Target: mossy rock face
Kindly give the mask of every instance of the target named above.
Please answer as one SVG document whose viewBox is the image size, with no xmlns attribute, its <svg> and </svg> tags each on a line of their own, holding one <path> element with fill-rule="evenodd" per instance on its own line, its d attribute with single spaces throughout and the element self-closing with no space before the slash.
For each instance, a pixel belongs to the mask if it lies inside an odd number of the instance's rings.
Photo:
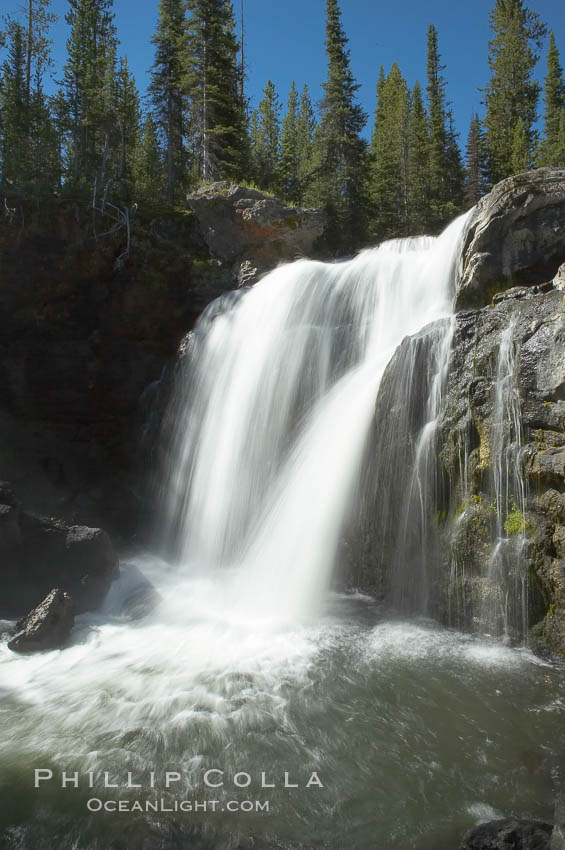
<svg viewBox="0 0 565 850">
<path fill-rule="evenodd" d="M 492 503 L 493 473 L 493 452 L 492 441 L 497 371 L 502 334 L 512 323 L 515 352 L 514 386 L 522 421 L 522 451 L 520 457 L 525 484 L 526 510 L 511 502 L 505 509 L 503 532 L 511 547 L 526 537 L 523 568 L 528 571 L 529 617 L 532 625 L 544 620 L 551 605 L 550 626 L 544 632 L 552 642 L 552 652 L 560 652 L 559 623 L 564 609 L 557 601 L 559 583 L 555 563 L 562 558 L 562 538 L 560 528 L 565 525 L 565 369 L 565 318 L 563 293 L 556 290 L 544 292 L 531 287 L 527 292 L 508 291 L 491 306 L 459 313 L 457 317 L 440 421 L 440 458 L 447 477 L 452 508 L 453 539 L 446 538 L 445 548 L 453 547 L 452 560 L 446 559 L 445 570 L 451 570 L 455 578 L 454 599 L 464 600 L 468 627 L 473 605 L 480 594 L 473 581 L 487 574 L 497 523 L 487 517 L 479 506 L 461 502 L 461 492 L 470 492 Z"/>
<path fill-rule="evenodd" d="M 458 507 L 453 527 L 451 543 L 451 549 L 454 559 L 464 574 L 481 576 L 486 573 L 491 552 L 493 525 L 496 512 L 495 507 L 488 499 L 481 496 L 471 496 Z"/>
</svg>

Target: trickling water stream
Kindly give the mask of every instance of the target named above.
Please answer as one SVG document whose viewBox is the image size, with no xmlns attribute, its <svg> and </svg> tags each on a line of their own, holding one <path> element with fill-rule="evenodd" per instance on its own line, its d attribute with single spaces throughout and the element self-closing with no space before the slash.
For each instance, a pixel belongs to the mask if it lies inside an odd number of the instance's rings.
<svg viewBox="0 0 565 850">
<path fill-rule="evenodd" d="M 513 337 L 515 325 L 512 321 L 502 334 L 495 385 L 492 443 L 493 488 L 496 523 L 496 535 L 490 560 L 488 580 L 495 588 L 495 592 L 486 601 L 484 614 L 485 624 L 496 632 L 501 630 L 508 637 L 510 624 L 519 624 L 522 637 L 528 633 L 528 577 L 524 554 L 526 539 L 526 489 L 522 466 L 522 452 L 520 396 L 517 386 L 517 364 Z"/>
<path fill-rule="evenodd" d="M 370 599 L 327 593 L 337 564 L 340 537 L 355 497 L 381 378 L 399 342 L 432 321 L 422 420 L 407 470 L 397 469 L 383 450 L 383 465 L 390 480 L 402 473 L 410 482 L 403 510 L 386 520 L 399 526 L 394 566 L 399 568 L 398 593 L 407 598 L 412 580 L 424 601 L 428 562 L 415 556 L 425 537 L 432 490 L 434 438 L 451 336 L 451 304 L 463 219 L 438 239 L 401 240 L 361 254 L 351 262 L 328 265 L 303 261 L 277 270 L 249 291 L 210 307 L 194 334 L 170 416 L 175 424 L 164 488 L 164 533 L 177 550 L 174 564 L 147 555 L 131 557 L 100 614 L 80 616 L 68 650 L 18 658 L 0 643 L 0 833 L 9 826 L 10 847 L 104 850 L 111 848 L 327 848 L 331 850 L 453 850 L 463 829 L 480 820 L 512 813 L 551 817 L 555 716 L 562 716 L 565 696 L 560 675 L 525 651 L 512 650 L 441 629 L 427 621 L 388 622 Z M 158 588 L 162 601 L 151 614 L 132 624 L 119 613 L 136 564 Z M 142 810 L 117 815 L 88 810 L 88 799 L 140 801 Z M 269 812 L 229 810 L 229 801 L 269 803 Z M 174 811 L 175 802 L 217 802 L 216 810 Z M 33 789 L 34 768 L 52 769 L 54 778 Z M 207 787 L 203 778 L 207 769 L 223 771 L 220 787 Z M 62 787 L 61 771 L 79 772 L 78 787 Z M 402 378 L 408 391 L 418 376 L 408 368 Z M 180 774 L 178 784 L 166 788 L 166 771 Z M 237 774 L 249 775 L 249 786 L 237 786 Z M 314 772 L 321 783 L 306 787 Z M 143 807 L 158 800 L 159 811 Z"/>
</svg>

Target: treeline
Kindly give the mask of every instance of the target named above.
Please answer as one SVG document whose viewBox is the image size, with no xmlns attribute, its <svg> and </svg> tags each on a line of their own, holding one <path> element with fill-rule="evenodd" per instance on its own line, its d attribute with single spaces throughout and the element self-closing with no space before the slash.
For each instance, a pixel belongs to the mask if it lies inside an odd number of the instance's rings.
<svg viewBox="0 0 565 850">
<path fill-rule="evenodd" d="M 27 0 L 25 16 L 5 19 L 1 43 L 3 59 L 0 69 L 0 175 L 5 193 L 98 193 L 123 204 L 151 199 L 182 206 L 189 191 L 204 183 L 220 180 L 246 181 L 295 203 L 325 207 L 329 216 L 328 244 L 338 253 L 391 236 L 438 231 L 456 214 L 472 205 L 498 180 L 536 165 L 565 166 L 565 85 L 556 40 L 550 32 L 544 92 L 532 77 L 547 35 L 543 22 L 519 0 L 496 0 L 490 18 L 492 38 L 489 44 L 490 79 L 482 94 L 485 115 L 472 114 L 465 152 L 461 151 L 447 92 L 447 77 L 440 53 L 436 27 L 428 27 L 426 79 L 410 88 L 396 62 L 387 72 L 381 67 L 376 86 L 376 102 L 370 143 L 361 136 L 369 118 L 357 101 L 359 86 L 352 73 L 348 45 L 337 0 L 326 0 L 327 77 L 320 102 L 313 102 L 308 86 L 292 86 L 284 107 L 272 81 L 268 81 L 256 110 L 250 110 L 246 97 L 243 50 L 230 0 L 160 0 L 157 28 L 152 40 L 155 53 L 146 97 L 142 101 L 125 57 L 121 56 L 111 0 L 70 0 L 66 17 L 69 30 L 65 63 L 60 71 L 52 67 L 49 31 L 54 20 L 49 0 Z M 46 75 L 53 74 L 59 87 L 54 96 L 45 92 Z M 539 100 L 543 93 L 543 133 L 537 131 Z"/>
</svg>

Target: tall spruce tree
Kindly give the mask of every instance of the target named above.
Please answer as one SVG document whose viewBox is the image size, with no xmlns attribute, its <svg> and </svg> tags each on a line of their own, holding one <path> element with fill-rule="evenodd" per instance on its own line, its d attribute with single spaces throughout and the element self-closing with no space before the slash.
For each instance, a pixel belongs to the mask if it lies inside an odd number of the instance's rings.
<svg viewBox="0 0 565 850">
<path fill-rule="evenodd" d="M 187 118 L 186 113 L 187 105 L 185 76 L 186 72 L 187 36 L 184 0 L 160 0 L 157 28 L 152 40 L 155 50 L 155 59 L 150 73 L 151 77 L 148 92 L 152 117 L 164 149 L 166 176 L 166 200 L 172 205 L 181 198 L 188 182 L 187 161 L 187 154 L 185 142 Z"/>
<path fill-rule="evenodd" d="M 408 215 L 410 232 L 417 234 L 425 233 L 428 222 L 429 198 L 429 150 L 430 142 L 428 118 L 424 104 L 420 84 L 416 81 L 411 95 L 408 128 Z"/>
<path fill-rule="evenodd" d="M 512 144 L 511 168 L 513 175 L 527 171 L 531 166 L 531 150 L 521 117 L 520 117 L 516 122 L 513 135 Z"/>
<path fill-rule="evenodd" d="M 30 41 L 28 28 L 14 20 L 8 20 L 5 38 L 7 56 L 2 65 L 0 76 L 0 155 L 2 180 L 18 188 L 33 192 L 53 191 L 60 184 L 60 146 L 53 120 L 50 101 L 44 91 L 43 85 L 45 73 L 51 62 L 47 29 L 53 18 L 48 11 L 47 2 L 40 4 L 43 14 L 35 35 Z M 35 5 L 32 1 L 31 11 L 35 11 Z M 31 75 L 28 82 L 28 71 Z"/>
<path fill-rule="evenodd" d="M 487 190 L 487 171 L 483 130 L 478 115 L 472 112 L 466 149 L 465 172 L 465 206 L 470 209 L 477 203 Z"/>
<path fill-rule="evenodd" d="M 513 153 L 518 135 L 523 134 L 525 140 L 526 160 L 531 161 L 536 139 L 534 127 L 537 115 L 537 106 L 540 88 L 532 74 L 539 57 L 538 50 L 546 30 L 536 14 L 523 5 L 523 0 L 496 0 L 490 16 L 493 37 L 489 44 L 489 67 L 491 71 L 491 78 L 484 92 L 486 108 L 485 124 L 486 134 L 485 140 L 489 158 L 489 182 L 494 183 L 513 173 Z"/>
<path fill-rule="evenodd" d="M 190 131 L 194 153 L 197 178 L 202 180 L 237 179 L 243 176 L 248 166 L 249 144 L 247 133 L 242 80 L 243 70 L 238 57 L 240 48 L 235 32 L 235 21 L 231 3 L 226 0 L 186 0 L 189 12 L 188 29 L 188 65 L 185 80 L 190 103 Z"/>
<path fill-rule="evenodd" d="M 564 166 L 565 162 L 560 154 L 561 140 L 560 141 L 562 116 L 565 109 L 565 84 L 558 50 L 553 32 L 551 32 L 547 57 L 547 73 L 545 78 L 543 99 L 544 103 L 544 130 L 543 139 L 538 149 L 536 157 L 536 165 L 541 166 L 553 165 Z"/>
<path fill-rule="evenodd" d="M 136 189 L 142 197 L 152 200 L 161 197 L 165 194 L 166 177 L 163 165 L 163 156 L 159 143 L 157 127 L 152 117 L 149 113 L 145 118 L 139 134 L 134 157 L 134 181 Z"/>
<path fill-rule="evenodd" d="M 296 195 L 296 201 L 302 203 L 310 183 L 315 178 L 314 171 L 313 146 L 316 127 L 316 121 L 308 87 L 305 83 L 300 99 L 300 105 L 298 113 L 296 130 L 297 138 L 297 151 L 299 164 L 298 169 L 298 183 Z"/>
<path fill-rule="evenodd" d="M 298 118 L 299 100 L 295 83 L 293 80 L 288 98 L 286 112 L 282 123 L 281 138 L 281 190 L 284 196 L 293 201 L 297 201 L 298 197 L 300 174 L 300 161 L 298 131 Z"/>
<path fill-rule="evenodd" d="M 66 179 L 74 185 L 90 185 L 96 180 L 102 183 L 107 179 L 107 166 L 109 159 L 110 137 L 113 133 L 113 110 L 108 108 L 113 102 L 111 93 L 114 83 L 117 37 L 113 21 L 112 0 L 69 0 L 69 10 L 65 18 L 71 30 L 67 43 L 67 58 L 63 71 L 62 93 L 59 99 L 62 124 L 66 134 L 65 144 L 66 156 Z"/>
<path fill-rule="evenodd" d="M 447 115 L 446 160 L 446 197 L 444 207 L 444 221 L 448 221 L 459 214 L 464 207 L 465 173 L 462 157 L 458 142 L 459 135 L 456 130 L 452 111 L 450 110 Z"/>
<path fill-rule="evenodd" d="M 51 64 L 50 49 L 51 42 L 48 37 L 49 28 L 56 22 L 57 16 L 50 10 L 50 0 L 26 0 L 26 18 L 25 22 L 26 36 L 26 90 L 27 96 L 31 101 L 33 85 L 37 89 L 38 77 L 42 79 L 45 68 Z"/>
<path fill-rule="evenodd" d="M 2 182 L 17 187 L 24 185 L 31 164 L 29 140 L 30 122 L 30 106 L 26 90 L 26 74 L 25 29 L 20 23 L 9 20 L 6 35 L 7 57 L 3 62 L 0 93 L 1 119 L 1 148 Z"/>
<path fill-rule="evenodd" d="M 135 159 L 140 130 L 141 114 L 139 94 L 132 74 L 130 73 L 127 58 L 122 58 L 119 63 L 116 79 L 116 112 L 118 136 L 118 142 L 115 160 L 115 173 L 117 178 L 121 179 L 132 180 L 135 172 Z"/>
<path fill-rule="evenodd" d="M 432 25 L 428 27 L 427 75 L 427 90 L 429 109 L 430 132 L 429 187 L 429 204 L 428 227 L 434 232 L 440 229 L 461 209 L 463 189 L 463 170 L 455 132 L 451 121 L 445 94 L 446 80 L 443 74 L 445 67 L 441 63 L 441 57 L 439 51 L 437 29 Z"/>
<path fill-rule="evenodd" d="M 445 66 L 441 66 L 436 27 L 430 24 L 428 30 L 427 67 L 427 90 L 430 120 L 430 157 L 429 168 L 431 203 L 435 208 L 435 218 L 442 219 L 441 209 L 444 197 L 446 134 L 445 79 L 442 74 Z"/>
<path fill-rule="evenodd" d="M 409 156 L 408 152 L 410 109 L 408 87 L 395 61 L 385 79 L 381 77 L 377 86 L 378 98 L 369 156 L 369 193 L 372 203 L 370 234 L 373 239 L 379 240 L 408 234 L 409 228 L 408 195 Z"/>
<path fill-rule="evenodd" d="M 253 116 L 251 144 L 254 177 L 260 188 L 269 191 L 278 191 L 280 187 L 281 171 L 281 129 L 280 122 L 281 104 L 273 82 L 269 79 L 263 91 L 263 96 Z"/>
<path fill-rule="evenodd" d="M 320 105 L 320 122 L 316 139 L 318 177 L 316 193 L 328 214 L 329 222 L 327 230 L 328 242 L 336 252 L 349 251 L 364 243 L 366 230 L 366 204 L 364 196 L 365 168 L 365 145 L 360 135 L 366 123 L 367 115 L 356 101 L 359 84 L 355 81 L 350 66 L 350 53 L 347 47 L 348 41 L 343 28 L 338 0 L 326 0 L 326 52 L 328 60 L 327 79 L 323 85 L 324 95 Z"/>
</svg>

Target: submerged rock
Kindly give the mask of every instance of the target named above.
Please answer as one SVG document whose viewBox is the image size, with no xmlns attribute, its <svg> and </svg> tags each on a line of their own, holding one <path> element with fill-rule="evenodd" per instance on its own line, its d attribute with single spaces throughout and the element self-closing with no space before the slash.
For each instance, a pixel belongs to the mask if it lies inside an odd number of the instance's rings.
<svg viewBox="0 0 565 850">
<path fill-rule="evenodd" d="M 162 597 L 151 582 L 138 567 L 132 564 L 126 564 L 120 568 L 120 580 L 113 587 L 109 595 L 104 609 L 116 615 L 125 617 L 131 620 L 138 620 L 152 614 L 161 601 Z"/>
<path fill-rule="evenodd" d="M 565 169 L 542 168 L 532 172 L 516 175 L 500 182 L 479 203 L 468 225 L 463 252 L 463 270 L 456 301 L 457 309 L 487 305 L 495 293 L 519 286 L 531 287 L 552 281 L 565 261 L 565 243 L 563 236 L 565 225 Z M 516 292 L 515 297 L 524 297 Z"/>
<path fill-rule="evenodd" d="M 19 653 L 27 653 L 62 648 L 66 643 L 71 633 L 74 623 L 74 607 L 70 596 L 60 589 L 53 589 L 41 603 L 35 608 L 22 620 L 18 622 L 18 631 L 8 644 L 8 648 Z"/>
<path fill-rule="evenodd" d="M 552 826 L 542 821 L 508 818 L 479 825 L 466 833 L 460 846 L 460 850 L 549 850 Z"/>
</svg>

